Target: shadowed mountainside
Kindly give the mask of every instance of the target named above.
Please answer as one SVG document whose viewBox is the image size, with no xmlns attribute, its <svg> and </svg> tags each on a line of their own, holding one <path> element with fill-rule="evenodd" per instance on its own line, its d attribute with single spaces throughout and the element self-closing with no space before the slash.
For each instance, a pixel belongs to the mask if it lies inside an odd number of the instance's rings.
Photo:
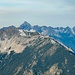
<svg viewBox="0 0 75 75">
<path fill-rule="evenodd" d="M 33 32 L 27 31 L 12 27 L 8 27 L 7 29 L 1 29 L 0 31 L 2 34 L 0 36 L 0 75 L 74 75 L 75 73 L 75 55 L 72 50 L 71 50 L 63 45 L 57 41 L 47 36 L 44 36 L 40 34 L 37 32 Z"/>
</svg>

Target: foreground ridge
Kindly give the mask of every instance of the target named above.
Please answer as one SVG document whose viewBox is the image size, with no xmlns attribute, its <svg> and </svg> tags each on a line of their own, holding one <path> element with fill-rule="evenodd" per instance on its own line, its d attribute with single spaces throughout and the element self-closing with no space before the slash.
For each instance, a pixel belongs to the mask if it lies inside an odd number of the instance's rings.
<svg viewBox="0 0 75 75">
<path fill-rule="evenodd" d="M 14 27 L 9 27 L 7 28 L 1 29 L 0 32 L 0 75 L 7 75 L 5 74 L 10 75 L 74 75 L 75 73 L 75 55 L 73 51 L 63 44 L 56 40 L 48 36 L 45 36 L 35 31 L 22 30 L 22 29 Z"/>
</svg>

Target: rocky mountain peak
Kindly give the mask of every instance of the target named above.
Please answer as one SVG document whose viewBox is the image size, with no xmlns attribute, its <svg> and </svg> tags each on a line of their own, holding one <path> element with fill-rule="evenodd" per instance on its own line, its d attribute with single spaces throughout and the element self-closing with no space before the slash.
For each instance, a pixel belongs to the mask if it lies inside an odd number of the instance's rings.
<svg viewBox="0 0 75 75">
<path fill-rule="evenodd" d="M 7 75 L 74 75 L 75 74 L 75 53 L 70 49 L 66 46 L 65 45 L 48 36 L 45 36 L 38 33 L 38 32 L 31 32 L 31 31 L 28 31 L 23 29 L 15 28 L 12 27 L 12 28 L 11 27 L 10 28 L 9 27 L 7 29 L 4 30 L 2 30 L 3 32 L 2 34 L 4 37 L 5 35 L 3 35 L 5 33 L 7 36 L 10 36 L 11 35 L 10 39 L 6 38 L 3 40 L 0 39 L 0 75 L 6 75 L 7 74 Z M 6 34 L 8 32 L 8 34 Z M 13 33 L 13 35 L 11 35 Z M 16 35 L 14 35 L 16 33 Z M 10 34 L 10 35 L 7 35 Z M 9 32 L 8 31 L 9 31 Z M 1 37 L 1 36 L 0 37 Z"/>
<path fill-rule="evenodd" d="M 5 39 L 6 38 L 10 39 L 10 38 L 18 33 L 18 31 L 16 27 L 14 26 L 10 26 L 8 27 L 4 27 L 1 29 L 0 30 L 0 39 Z"/>
<path fill-rule="evenodd" d="M 30 24 L 26 21 L 21 25 L 20 26 L 19 28 L 26 30 L 30 30 L 32 28 Z"/>
<path fill-rule="evenodd" d="M 55 27 L 52 27 L 48 26 L 50 27 L 44 26 L 34 25 L 36 26 L 22 26 L 21 29 L 23 29 L 27 30 L 25 29 L 30 30 L 32 29 L 40 33 L 41 34 L 53 37 L 54 39 L 58 40 L 64 44 L 71 48 L 75 51 L 75 45 L 74 47 L 75 41 L 75 27 L 71 28 L 69 26 L 65 27 L 57 27 L 53 28 Z"/>
</svg>

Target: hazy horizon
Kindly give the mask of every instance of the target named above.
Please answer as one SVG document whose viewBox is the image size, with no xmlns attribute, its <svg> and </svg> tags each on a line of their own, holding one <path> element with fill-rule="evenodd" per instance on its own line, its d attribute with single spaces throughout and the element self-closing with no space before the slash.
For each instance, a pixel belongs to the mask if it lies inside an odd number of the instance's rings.
<svg viewBox="0 0 75 75">
<path fill-rule="evenodd" d="M 0 28 L 10 26 L 12 25 L 17 26 L 21 25 L 24 21 L 26 21 L 30 23 L 32 25 L 38 25 L 42 26 L 43 25 L 55 27 L 67 27 L 67 26 L 71 27 L 75 26 L 75 20 L 74 22 L 75 18 L 75 1 L 73 0 L 40 0 L 42 1 L 38 0 L 13 0 L 9 1 L 11 0 L 5 0 L 7 1 L 2 0 L 1 2 L 0 0 Z"/>
<path fill-rule="evenodd" d="M 68 27 L 72 28 L 75 27 L 74 25 L 73 27 L 67 26 L 55 26 L 47 25 L 49 26 L 46 25 L 39 25 L 37 24 L 33 25 L 27 21 L 25 22 L 27 22 L 32 26 L 36 26 L 37 25 L 41 27 L 41 26 L 45 26 L 50 27 L 48 26 L 55 28 L 59 27 L 63 27 L 64 28 Z M 6 27 L 13 26 L 18 27 L 24 23 L 25 21 L 19 25 L 15 26 L 17 25 L 9 25 L 0 27 L 0 29 Z"/>
</svg>

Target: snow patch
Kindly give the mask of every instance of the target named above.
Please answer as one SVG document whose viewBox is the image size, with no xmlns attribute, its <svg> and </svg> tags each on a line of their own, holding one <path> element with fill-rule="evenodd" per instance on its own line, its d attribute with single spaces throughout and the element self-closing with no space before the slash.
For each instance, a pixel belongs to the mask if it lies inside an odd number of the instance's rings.
<svg viewBox="0 0 75 75">
<path fill-rule="evenodd" d="M 73 28 L 71 28 L 71 32 L 75 35 L 75 31 L 74 33 Z"/>
<path fill-rule="evenodd" d="M 33 29 L 31 29 L 30 32 L 37 32 Z"/>
<path fill-rule="evenodd" d="M 52 39 L 51 38 L 51 43 L 53 44 L 57 43 Z"/>
<path fill-rule="evenodd" d="M 48 30 L 44 30 L 41 32 L 43 33 L 41 34 L 46 36 L 48 32 Z"/>
<path fill-rule="evenodd" d="M 20 29 L 19 31 L 21 36 L 25 36 L 27 35 L 23 32 L 24 31 Z"/>
</svg>

